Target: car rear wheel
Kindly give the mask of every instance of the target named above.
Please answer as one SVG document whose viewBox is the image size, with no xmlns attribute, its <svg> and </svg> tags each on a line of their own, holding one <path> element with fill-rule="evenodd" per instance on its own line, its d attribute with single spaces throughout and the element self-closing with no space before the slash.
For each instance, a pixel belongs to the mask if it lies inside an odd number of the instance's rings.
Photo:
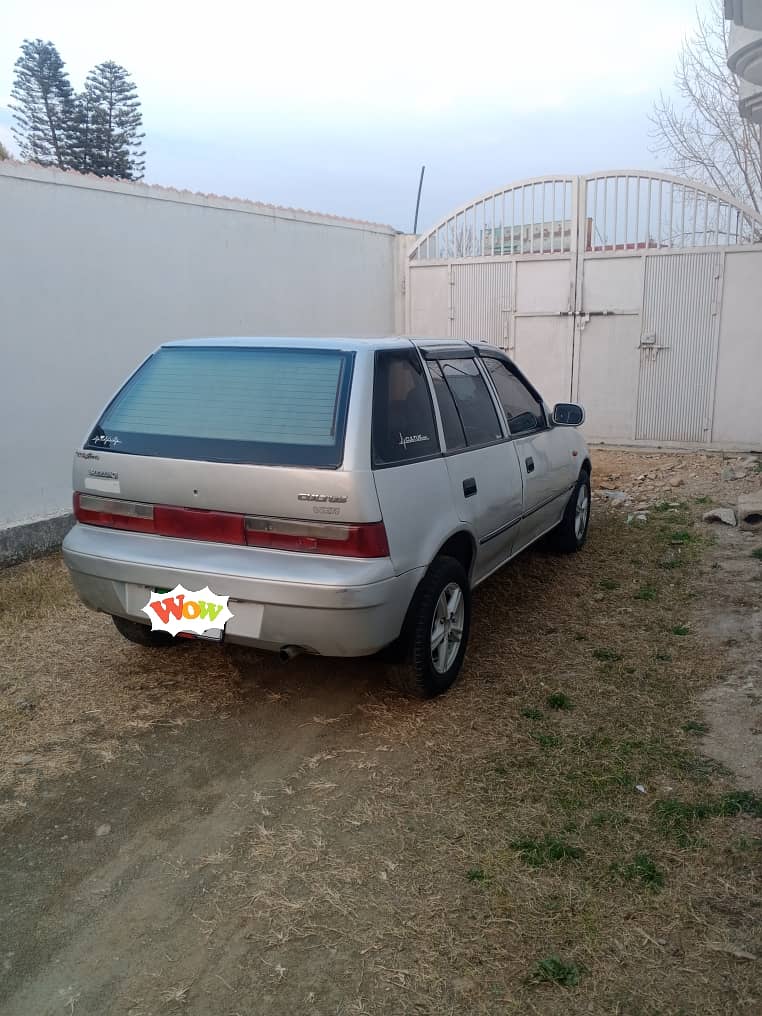
<svg viewBox="0 0 762 1016">
<path fill-rule="evenodd" d="M 136 644 L 151 648 L 165 648 L 182 642 L 165 631 L 152 631 L 150 626 L 128 620 L 119 616 L 113 615 L 112 620 L 116 628 L 123 637 Z"/>
<path fill-rule="evenodd" d="M 443 556 L 436 559 L 421 583 L 408 613 L 403 634 L 399 641 L 405 652 L 406 660 L 397 670 L 398 684 L 408 693 L 421 698 L 428 698 L 441 694 L 450 688 L 459 674 L 466 651 L 470 627 L 471 598 L 467 575 L 459 562 L 452 558 Z"/>
<path fill-rule="evenodd" d="M 561 522 L 553 532 L 552 539 L 555 549 L 563 553 L 573 553 L 579 550 L 586 542 L 590 519 L 591 498 L 590 475 L 584 468 L 580 473 L 576 486 L 568 503 Z"/>
</svg>

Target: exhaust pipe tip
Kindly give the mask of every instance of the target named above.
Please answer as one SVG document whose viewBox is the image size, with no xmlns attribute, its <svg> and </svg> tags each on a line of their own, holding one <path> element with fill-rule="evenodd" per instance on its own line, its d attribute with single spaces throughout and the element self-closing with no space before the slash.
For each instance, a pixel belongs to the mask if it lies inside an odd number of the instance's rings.
<svg viewBox="0 0 762 1016">
<path fill-rule="evenodd" d="M 291 645 L 281 646 L 279 653 L 279 657 L 282 662 L 287 662 L 304 652 L 303 647 Z"/>
</svg>

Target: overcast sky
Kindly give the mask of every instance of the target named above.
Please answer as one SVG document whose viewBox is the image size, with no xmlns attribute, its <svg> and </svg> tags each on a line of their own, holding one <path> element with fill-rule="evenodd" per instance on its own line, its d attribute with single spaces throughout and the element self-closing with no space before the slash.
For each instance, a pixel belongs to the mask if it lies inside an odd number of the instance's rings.
<svg viewBox="0 0 762 1016">
<path fill-rule="evenodd" d="M 191 4 L 177 0 L 137 0 L 119 4 L 103 0 L 2 0 L 0 7 L 0 139 L 11 145 L 8 104 L 19 46 L 24 38 L 51 40 L 58 46 L 76 90 L 93 64 L 112 58 L 132 72 L 143 106 L 147 181 L 392 223 L 410 231 L 420 164 L 427 164 L 419 228 L 430 224 L 479 193 L 527 176 L 658 165 L 649 151 L 647 114 L 660 89 L 670 91 L 679 44 L 695 25 L 697 0 L 491 0 L 386 0 L 382 3 L 338 0 L 274 0 L 266 4 L 228 0 Z"/>
</svg>

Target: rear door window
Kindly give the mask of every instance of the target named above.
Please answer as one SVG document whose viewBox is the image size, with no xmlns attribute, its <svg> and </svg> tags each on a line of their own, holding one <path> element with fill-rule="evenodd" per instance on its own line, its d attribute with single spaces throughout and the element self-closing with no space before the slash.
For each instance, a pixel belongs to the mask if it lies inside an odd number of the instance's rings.
<svg viewBox="0 0 762 1016">
<path fill-rule="evenodd" d="M 439 454 L 440 448 L 430 391 L 420 359 L 415 349 L 408 350 L 384 350 L 376 352 L 373 397 L 372 440 L 372 460 L 375 467 L 402 464 Z"/>
<path fill-rule="evenodd" d="M 180 346 L 162 348 L 147 360 L 110 403 L 88 439 L 87 448 L 143 455 L 210 461 L 337 468 L 342 463 L 347 409 L 354 354 L 337 350 L 293 348 Z"/>
<path fill-rule="evenodd" d="M 467 443 L 462 423 L 451 392 L 448 386 L 439 363 L 431 360 L 428 364 L 440 413 L 446 446 L 448 451 L 458 450 L 466 447 Z"/>
<path fill-rule="evenodd" d="M 516 435 L 542 428 L 546 425 L 544 412 L 541 404 L 521 380 L 502 361 L 492 358 L 483 358 L 483 363 L 489 372 L 506 415 L 510 433 Z"/>
<path fill-rule="evenodd" d="M 486 384 L 474 360 L 466 358 L 439 361 L 439 366 L 452 396 L 462 427 L 468 445 L 481 445 L 500 440 L 503 436 L 496 409 Z"/>
</svg>

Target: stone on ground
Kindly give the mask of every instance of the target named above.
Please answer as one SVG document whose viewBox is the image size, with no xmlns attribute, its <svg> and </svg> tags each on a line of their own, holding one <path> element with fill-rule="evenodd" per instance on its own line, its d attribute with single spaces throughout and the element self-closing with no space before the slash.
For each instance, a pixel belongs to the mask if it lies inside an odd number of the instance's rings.
<svg viewBox="0 0 762 1016">
<path fill-rule="evenodd" d="M 730 526 L 737 526 L 737 521 L 735 511 L 730 508 L 717 507 L 707 512 L 703 515 L 703 521 L 708 522 L 720 522 Z"/>
</svg>

